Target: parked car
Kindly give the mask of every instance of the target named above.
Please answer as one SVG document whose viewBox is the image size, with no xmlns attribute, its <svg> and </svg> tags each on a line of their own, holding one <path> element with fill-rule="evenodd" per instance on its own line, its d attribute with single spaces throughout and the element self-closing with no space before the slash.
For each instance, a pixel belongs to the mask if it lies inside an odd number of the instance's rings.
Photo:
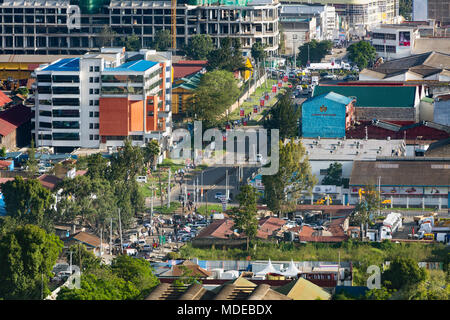
<svg viewBox="0 0 450 320">
<path fill-rule="evenodd" d="M 337 80 L 337 76 L 334 74 L 328 74 L 323 77 L 324 79 L 333 80 Z"/>
<path fill-rule="evenodd" d="M 150 252 L 153 250 L 152 245 L 148 244 L 145 244 L 143 247 L 143 251 Z"/>
<path fill-rule="evenodd" d="M 354 75 L 347 75 L 342 79 L 345 81 L 351 81 L 358 80 L 358 76 Z"/>
</svg>

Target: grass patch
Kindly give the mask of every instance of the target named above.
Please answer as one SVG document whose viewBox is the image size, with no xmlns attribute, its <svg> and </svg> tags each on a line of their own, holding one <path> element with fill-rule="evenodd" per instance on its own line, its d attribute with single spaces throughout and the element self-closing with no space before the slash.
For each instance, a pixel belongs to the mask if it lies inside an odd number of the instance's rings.
<svg viewBox="0 0 450 320">
<path fill-rule="evenodd" d="M 211 210 L 215 210 L 217 212 L 222 212 L 222 205 L 216 204 L 208 204 L 207 209 L 209 210 L 206 210 L 206 205 L 201 205 L 201 206 L 197 208 L 197 212 L 202 215 L 205 216 L 207 216 L 211 214 L 212 213 Z"/>
<path fill-rule="evenodd" d="M 180 207 L 180 203 L 178 202 L 171 202 L 170 206 L 168 209 L 166 205 L 154 207 L 154 209 L 153 210 L 162 214 L 172 214 Z"/>
</svg>

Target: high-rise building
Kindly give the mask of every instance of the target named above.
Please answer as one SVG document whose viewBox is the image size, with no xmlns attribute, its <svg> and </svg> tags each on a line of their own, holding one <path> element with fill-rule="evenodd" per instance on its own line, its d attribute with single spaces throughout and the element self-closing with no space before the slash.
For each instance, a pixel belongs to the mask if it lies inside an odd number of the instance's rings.
<svg viewBox="0 0 450 320">
<path fill-rule="evenodd" d="M 337 14 L 346 21 L 349 28 L 348 33 L 361 36 L 365 35 L 366 31 L 370 31 L 379 24 L 388 23 L 396 23 L 396 18 L 399 13 L 399 0 L 279 0 L 283 4 L 316 4 L 332 6 L 335 8 Z"/>
<path fill-rule="evenodd" d="M 81 15 L 79 20 L 75 19 L 75 12 L 70 0 L 0 0 L 0 54 L 83 54 L 90 50 L 104 46 L 105 38 L 101 35 L 106 25 L 117 35 L 112 40 L 114 46 L 121 46 L 120 40 L 133 34 L 138 36 L 143 48 L 151 48 L 156 32 L 163 29 L 172 30 L 171 1 L 135 0 L 79 0 Z M 279 0 L 178 0 L 176 10 L 176 45 L 179 50 L 189 43 L 190 38 L 197 34 L 209 34 L 216 45 L 220 45 L 220 40 L 226 37 L 240 38 L 243 51 L 249 51 L 256 41 L 267 45 L 266 50 L 269 54 L 277 53 L 279 44 L 278 16 Z"/>
<path fill-rule="evenodd" d="M 412 17 L 414 21 L 426 21 L 429 19 L 433 19 L 441 26 L 450 25 L 450 0 L 413 0 L 413 12 Z"/>
<path fill-rule="evenodd" d="M 43 65 L 35 70 L 36 81 L 34 130 L 36 145 L 54 147 L 56 151 L 64 152 L 77 147 L 88 148 L 103 148 L 122 145 L 125 138 L 131 139 L 134 144 L 141 145 L 152 139 L 157 139 L 165 150 L 170 143 L 171 125 L 171 65 L 170 54 L 143 49 L 139 52 L 125 52 L 124 48 L 103 48 L 100 53 L 88 53 L 78 58 L 60 59 L 48 65 Z"/>
</svg>

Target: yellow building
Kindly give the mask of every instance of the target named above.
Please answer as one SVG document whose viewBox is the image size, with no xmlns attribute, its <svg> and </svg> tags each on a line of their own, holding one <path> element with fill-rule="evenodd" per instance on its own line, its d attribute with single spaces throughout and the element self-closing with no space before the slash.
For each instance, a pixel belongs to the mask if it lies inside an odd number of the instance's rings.
<svg viewBox="0 0 450 320">
<path fill-rule="evenodd" d="M 200 82 L 202 75 L 200 72 L 195 74 L 184 78 L 176 79 L 172 86 L 172 114 L 186 113 L 189 101 L 193 94 L 193 92 L 198 86 Z"/>
</svg>

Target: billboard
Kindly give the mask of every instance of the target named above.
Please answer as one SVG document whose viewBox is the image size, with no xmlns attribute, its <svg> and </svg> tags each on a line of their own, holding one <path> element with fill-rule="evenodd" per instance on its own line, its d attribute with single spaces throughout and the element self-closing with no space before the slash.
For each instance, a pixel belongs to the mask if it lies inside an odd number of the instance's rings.
<svg viewBox="0 0 450 320">
<path fill-rule="evenodd" d="M 400 31 L 399 34 L 399 46 L 410 46 L 410 31 Z"/>
</svg>

